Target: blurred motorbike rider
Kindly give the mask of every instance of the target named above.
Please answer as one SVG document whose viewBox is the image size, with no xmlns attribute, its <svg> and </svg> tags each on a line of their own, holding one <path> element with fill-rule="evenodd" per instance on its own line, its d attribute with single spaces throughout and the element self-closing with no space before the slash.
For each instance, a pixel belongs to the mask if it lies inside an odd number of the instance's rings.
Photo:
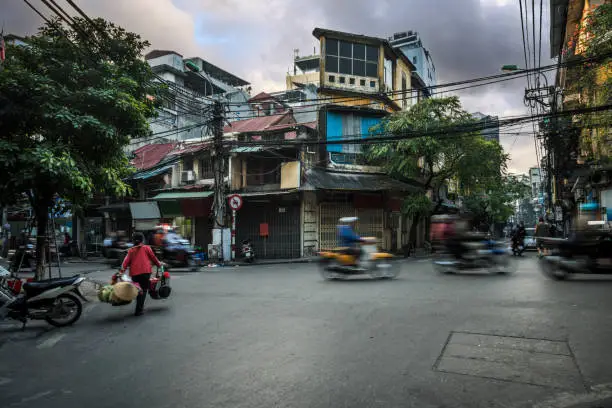
<svg viewBox="0 0 612 408">
<path fill-rule="evenodd" d="M 353 227 L 358 218 L 356 217 L 344 217 L 339 219 L 339 223 L 337 226 L 337 234 L 340 246 L 347 248 L 346 253 L 354 256 L 359 259 L 361 258 L 362 250 L 359 244 L 364 241 L 360 236 L 355 233 Z"/>
<path fill-rule="evenodd" d="M 513 231 L 512 240 L 512 244 L 513 248 L 517 248 L 523 243 L 526 236 L 526 231 L 523 220 L 522 222 L 521 220 L 518 227 Z"/>
<path fill-rule="evenodd" d="M 450 229 L 445 243 L 448 251 L 458 260 L 464 260 L 467 253 L 468 253 L 469 249 L 465 242 L 483 239 L 482 234 L 470 234 L 470 216 L 467 214 L 462 214 L 454 220 L 454 226 Z"/>
</svg>

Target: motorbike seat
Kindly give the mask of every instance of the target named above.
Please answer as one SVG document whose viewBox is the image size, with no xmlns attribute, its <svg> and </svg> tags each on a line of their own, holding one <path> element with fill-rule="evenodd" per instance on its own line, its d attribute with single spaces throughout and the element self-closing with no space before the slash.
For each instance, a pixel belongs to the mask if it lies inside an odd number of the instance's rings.
<svg viewBox="0 0 612 408">
<path fill-rule="evenodd" d="M 75 275 L 75 276 L 67 278 L 57 278 L 49 279 L 38 281 L 31 282 L 27 282 L 22 286 L 28 295 L 32 295 L 35 293 L 41 293 L 47 290 L 59 287 L 67 286 L 73 284 L 79 277 L 79 275 Z"/>
</svg>

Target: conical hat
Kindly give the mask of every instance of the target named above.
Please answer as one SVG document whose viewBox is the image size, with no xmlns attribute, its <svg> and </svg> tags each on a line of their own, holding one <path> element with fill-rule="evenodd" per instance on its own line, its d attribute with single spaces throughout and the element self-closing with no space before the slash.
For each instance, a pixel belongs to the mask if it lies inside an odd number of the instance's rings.
<svg viewBox="0 0 612 408">
<path fill-rule="evenodd" d="M 121 300 L 127 301 L 131 301 L 135 299 L 138 295 L 138 288 L 130 282 L 119 282 L 113 285 L 114 290 L 113 293 L 115 297 Z"/>
</svg>

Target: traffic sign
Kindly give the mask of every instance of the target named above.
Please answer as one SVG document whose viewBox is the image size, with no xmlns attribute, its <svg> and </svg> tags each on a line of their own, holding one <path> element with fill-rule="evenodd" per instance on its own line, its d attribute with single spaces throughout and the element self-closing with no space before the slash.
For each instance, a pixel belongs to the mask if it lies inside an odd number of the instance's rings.
<svg viewBox="0 0 612 408">
<path fill-rule="evenodd" d="M 237 194 L 236 194 L 229 196 L 228 200 L 230 208 L 235 211 L 239 210 L 242 206 L 243 204 L 243 200 L 241 196 Z"/>
</svg>

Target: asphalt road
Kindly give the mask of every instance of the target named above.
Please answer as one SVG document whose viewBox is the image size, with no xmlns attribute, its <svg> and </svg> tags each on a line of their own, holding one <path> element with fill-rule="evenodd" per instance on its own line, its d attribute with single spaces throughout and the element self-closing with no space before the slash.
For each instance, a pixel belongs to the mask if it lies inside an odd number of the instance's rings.
<svg viewBox="0 0 612 408">
<path fill-rule="evenodd" d="M 0 324 L 0 406 L 87 408 L 118 407 L 178 408 L 183 407 L 387 407 L 564 407 L 598 398 L 612 397 L 612 331 L 610 311 L 612 282 L 601 278 L 555 282 L 543 276 L 537 268 L 537 260 L 532 257 L 519 260 L 516 274 L 507 276 L 479 274 L 441 275 L 434 272 L 427 260 L 405 261 L 398 280 L 324 282 L 313 264 L 300 264 L 208 269 L 198 273 L 174 272 L 172 298 L 166 301 L 147 300 L 146 316 L 132 317 L 133 306 L 117 307 L 97 303 L 89 304 L 82 319 L 73 327 L 55 330 L 35 321 L 22 333 L 16 325 Z M 78 269 L 94 271 L 97 265 L 67 266 L 65 273 Z M 96 278 L 109 278 L 110 270 L 90 274 Z"/>
</svg>

